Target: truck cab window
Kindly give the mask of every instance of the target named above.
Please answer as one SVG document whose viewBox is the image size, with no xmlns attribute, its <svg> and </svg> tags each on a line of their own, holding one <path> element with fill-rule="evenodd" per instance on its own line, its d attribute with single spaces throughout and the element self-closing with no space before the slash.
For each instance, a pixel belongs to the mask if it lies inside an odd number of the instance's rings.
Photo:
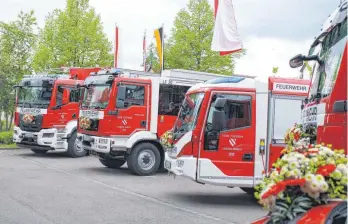
<svg viewBox="0 0 348 224">
<path fill-rule="evenodd" d="M 120 96 L 117 96 L 117 108 L 122 109 L 124 109 L 133 106 L 143 106 L 145 105 L 144 98 L 145 92 L 145 88 L 144 86 L 136 85 L 122 85 L 126 88 L 125 97 L 124 99 L 120 98 Z"/>
<path fill-rule="evenodd" d="M 60 86 L 58 86 L 58 89 L 56 95 L 56 105 L 62 105 L 62 101 L 64 88 Z"/>
<path fill-rule="evenodd" d="M 80 90 L 79 90 L 75 88 L 73 89 L 71 89 L 70 94 L 70 102 L 79 102 L 80 98 Z"/>
<path fill-rule="evenodd" d="M 215 106 L 215 102 L 217 98 L 225 98 L 226 102 L 223 109 L 225 116 L 225 123 L 222 129 L 223 132 L 242 128 L 251 126 L 251 100 L 252 100 L 251 96 L 244 95 L 226 94 L 215 94 L 213 97 L 208 114 L 205 131 L 205 150 L 218 150 L 218 136 L 220 133 L 212 129 L 213 125 L 213 114 L 216 109 Z"/>
<path fill-rule="evenodd" d="M 179 112 L 180 106 L 185 97 L 185 94 L 189 88 L 188 86 L 182 86 L 167 84 L 162 84 L 160 85 L 159 96 L 159 101 L 158 114 L 161 115 L 166 115 L 177 116 L 178 112 Z"/>
<path fill-rule="evenodd" d="M 224 130 L 229 130 L 246 127 L 251 125 L 251 96 L 241 95 L 223 94 L 219 94 L 219 97 L 222 97 L 227 99 L 224 109 L 225 115 L 226 126 L 225 126 Z M 208 116 L 207 123 L 212 123 L 212 116 L 214 109 L 215 101 L 213 101 L 210 106 L 210 108 Z"/>
<path fill-rule="evenodd" d="M 343 54 L 347 39 L 346 40 L 347 34 L 347 18 L 342 23 L 337 25 L 325 38 L 322 45 L 322 51 L 320 54 L 320 58 L 324 61 L 324 65 L 318 70 L 319 76 L 319 81 L 318 92 L 321 93 L 322 97 L 326 97 L 330 95 L 335 84 L 341 62 Z"/>
</svg>

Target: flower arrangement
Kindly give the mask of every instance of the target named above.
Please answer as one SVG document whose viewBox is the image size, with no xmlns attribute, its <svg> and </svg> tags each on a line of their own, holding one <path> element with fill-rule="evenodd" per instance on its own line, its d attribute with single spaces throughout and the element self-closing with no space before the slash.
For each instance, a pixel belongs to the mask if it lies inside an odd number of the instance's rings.
<svg viewBox="0 0 348 224">
<path fill-rule="evenodd" d="M 282 155 L 283 154 L 295 151 L 300 152 L 304 150 L 305 148 L 309 148 L 314 147 L 314 143 L 316 138 L 316 129 L 312 129 L 314 128 L 310 126 L 308 126 L 305 128 L 300 124 L 295 123 L 295 124 L 292 128 L 288 129 L 284 137 L 286 145 L 286 148 L 282 151 Z"/>
<path fill-rule="evenodd" d="M 269 176 L 265 177 L 262 183 L 255 187 L 255 196 L 264 207 L 270 211 L 272 221 L 276 223 L 283 220 L 295 218 L 297 215 L 305 212 L 315 205 L 326 203 L 331 199 L 347 199 L 347 157 L 343 150 L 332 150 L 330 145 L 318 145 L 306 144 L 309 142 L 302 141 L 303 145 L 298 145 L 293 147 L 293 151 L 287 152 L 273 164 L 274 168 Z M 295 141 L 295 144 L 302 140 L 297 138 L 297 134 L 301 134 L 301 131 L 293 130 L 294 136 L 289 138 L 290 141 Z"/>
<path fill-rule="evenodd" d="M 91 120 L 85 117 L 80 117 L 79 121 L 79 125 L 81 129 L 87 129 L 89 128 L 91 124 Z"/>
<path fill-rule="evenodd" d="M 173 147 L 174 139 L 173 131 L 171 130 L 166 131 L 164 134 L 161 135 L 160 140 L 160 144 L 166 149 L 171 148 Z"/>
</svg>

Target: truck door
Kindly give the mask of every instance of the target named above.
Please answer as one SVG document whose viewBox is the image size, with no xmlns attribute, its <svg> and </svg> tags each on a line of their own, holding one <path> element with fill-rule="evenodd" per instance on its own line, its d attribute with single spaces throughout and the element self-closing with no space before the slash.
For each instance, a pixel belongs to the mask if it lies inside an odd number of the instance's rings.
<svg viewBox="0 0 348 224">
<path fill-rule="evenodd" d="M 79 96 L 79 91 L 76 86 L 68 85 L 58 85 L 56 90 L 55 97 L 55 105 L 51 108 L 53 109 L 51 112 L 50 116 L 47 116 L 48 122 L 49 123 L 55 125 L 64 125 L 70 121 L 73 120 L 77 119 Z"/>
<path fill-rule="evenodd" d="M 254 174 L 255 140 L 255 93 L 250 93 L 232 92 L 213 92 L 210 100 L 209 107 L 204 127 L 202 131 L 198 165 L 198 181 L 203 179 L 211 181 L 226 182 L 231 182 L 236 183 L 236 180 L 241 180 L 245 184 L 252 183 Z M 216 113 L 220 113 L 220 120 L 216 120 Z M 220 122 L 222 124 L 221 128 L 218 127 Z"/>
<path fill-rule="evenodd" d="M 150 98 L 150 87 L 149 83 L 129 82 L 122 82 L 117 84 L 116 107 L 117 118 L 113 122 L 112 126 L 117 134 L 118 135 L 128 136 L 136 132 L 143 130 L 149 130 L 149 126 L 150 104 L 149 100 Z"/>
</svg>

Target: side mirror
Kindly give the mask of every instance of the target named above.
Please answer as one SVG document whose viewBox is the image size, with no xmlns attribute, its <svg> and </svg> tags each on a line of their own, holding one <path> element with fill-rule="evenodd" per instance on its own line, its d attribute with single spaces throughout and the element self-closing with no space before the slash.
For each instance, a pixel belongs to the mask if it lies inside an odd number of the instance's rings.
<svg viewBox="0 0 348 224">
<path fill-rule="evenodd" d="M 124 101 L 126 97 L 126 87 L 124 86 L 118 86 L 117 99 L 118 100 Z"/>
<path fill-rule="evenodd" d="M 22 88 L 24 86 L 19 85 L 15 85 L 14 84 L 13 89 L 18 88 Z M 2 86 L 2 82 L 0 82 L 0 86 Z"/>
<path fill-rule="evenodd" d="M 300 54 L 297 55 L 290 59 L 289 63 L 291 68 L 297 68 L 303 66 L 304 62 L 305 56 L 304 56 Z"/>
<path fill-rule="evenodd" d="M 52 83 L 51 83 L 47 80 L 43 80 L 42 85 L 43 88 L 47 88 L 48 89 L 53 87 Z"/>
<path fill-rule="evenodd" d="M 215 131 L 219 132 L 224 129 L 225 125 L 225 112 L 223 111 L 218 110 L 214 110 L 213 112 L 212 123 L 212 130 Z"/>
<path fill-rule="evenodd" d="M 222 110 L 224 107 L 226 103 L 226 100 L 228 99 L 224 98 L 217 98 L 215 102 L 215 109 L 220 110 Z"/>
</svg>

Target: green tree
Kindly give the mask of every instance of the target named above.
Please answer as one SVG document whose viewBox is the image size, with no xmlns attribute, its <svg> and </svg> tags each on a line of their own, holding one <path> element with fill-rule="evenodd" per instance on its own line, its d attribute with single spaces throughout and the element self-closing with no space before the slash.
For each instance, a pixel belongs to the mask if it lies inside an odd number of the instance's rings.
<svg viewBox="0 0 348 224">
<path fill-rule="evenodd" d="M 159 59 L 156 46 L 155 45 L 152 41 L 147 49 L 147 55 L 146 60 L 147 70 L 150 70 L 154 72 L 155 73 L 160 73 L 160 68 Z"/>
<path fill-rule="evenodd" d="M 36 29 L 36 19 L 33 10 L 26 14 L 21 10 L 16 20 L 8 23 L 0 22 L 0 78 L 1 82 L 0 101 L 0 131 L 3 130 L 1 118 L 3 114 L 5 118 L 5 129 L 9 130 L 12 124 L 14 107 L 14 91 L 12 87 L 14 85 L 22 78 L 24 74 L 31 74 L 32 72 L 31 64 L 33 56 L 33 47 L 36 41 L 36 37 L 35 33 Z"/>
<path fill-rule="evenodd" d="M 37 47 L 33 65 L 36 71 L 41 71 L 56 68 L 63 66 L 72 67 L 90 67 L 98 65 L 101 66 L 111 66 L 113 61 L 112 49 L 112 45 L 103 31 L 103 27 L 99 16 L 89 4 L 89 0 L 67 0 L 65 10 L 59 10 L 57 9 L 50 13 L 46 19 L 44 28 L 40 32 L 39 42 Z"/>
<path fill-rule="evenodd" d="M 211 50 L 211 46 L 213 34 L 214 22 L 214 12 L 208 0 L 190 0 L 187 6 L 187 10 L 183 9 L 179 11 L 175 19 L 173 27 L 171 31 L 171 35 L 168 41 L 164 46 L 164 59 L 165 69 L 171 69 L 176 68 L 229 75 L 233 75 L 234 65 L 234 59 L 238 58 L 246 52 L 244 51 L 232 55 L 220 56 L 219 53 Z"/>
</svg>

